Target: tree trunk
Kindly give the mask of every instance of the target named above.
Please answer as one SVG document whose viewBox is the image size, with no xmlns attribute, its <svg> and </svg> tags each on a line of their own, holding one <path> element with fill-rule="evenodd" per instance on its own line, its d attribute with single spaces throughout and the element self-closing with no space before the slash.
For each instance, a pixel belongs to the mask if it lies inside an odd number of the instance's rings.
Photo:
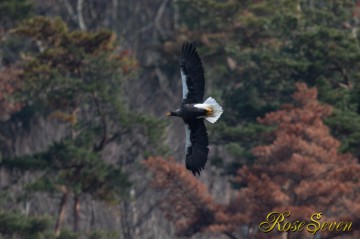
<svg viewBox="0 0 360 239">
<path fill-rule="evenodd" d="M 77 16 L 79 28 L 83 31 L 86 31 L 87 28 L 84 20 L 83 13 L 83 8 L 84 0 L 78 0 L 77 3 Z"/>
<path fill-rule="evenodd" d="M 129 210 L 129 205 L 127 201 L 128 200 L 123 200 L 122 205 L 121 223 L 122 228 L 122 232 L 123 238 L 130 239 L 132 239 L 131 225 L 130 225 L 128 212 Z"/>
<path fill-rule="evenodd" d="M 74 232 L 78 232 L 79 230 L 80 214 L 80 200 L 79 195 L 75 195 L 74 198 L 74 204 L 73 213 L 74 213 L 73 215 L 74 219 L 73 230 Z"/>
<path fill-rule="evenodd" d="M 55 227 L 55 235 L 58 236 L 60 235 L 60 232 L 65 218 L 66 210 L 66 206 L 68 199 L 69 193 L 66 187 L 65 186 L 61 186 L 61 190 L 63 193 L 60 204 L 58 216 Z"/>
</svg>

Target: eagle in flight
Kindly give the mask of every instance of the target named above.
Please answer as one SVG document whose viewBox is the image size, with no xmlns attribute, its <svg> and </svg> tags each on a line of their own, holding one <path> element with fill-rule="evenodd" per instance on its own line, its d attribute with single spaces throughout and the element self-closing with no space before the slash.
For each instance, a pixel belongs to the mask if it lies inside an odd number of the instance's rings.
<svg viewBox="0 0 360 239">
<path fill-rule="evenodd" d="M 185 148 L 186 158 L 186 168 L 196 175 L 196 173 L 200 174 L 206 163 L 209 150 L 208 147 L 208 137 L 204 121 L 204 119 L 211 123 L 215 123 L 223 112 L 222 108 L 211 96 L 203 102 L 205 82 L 204 71 L 201 60 L 195 48 L 192 44 L 186 43 L 182 47 L 182 51 L 180 61 L 180 69 L 183 93 L 183 99 L 180 108 L 166 113 L 167 116 L 176 116 L 182 118 L 185 124 L 186 142 Z"/>
</svg>

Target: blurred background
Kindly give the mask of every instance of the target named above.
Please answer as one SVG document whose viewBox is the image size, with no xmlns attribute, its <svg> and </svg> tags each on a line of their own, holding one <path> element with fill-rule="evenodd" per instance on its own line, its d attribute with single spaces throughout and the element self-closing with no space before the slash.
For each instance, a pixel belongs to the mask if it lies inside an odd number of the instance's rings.
<svg viewBox="0 0 360 239">
<path fill-rule="evenodd" d="M 93 238 L 149 239 L 192 238 L 247 239 L 260 238 L 360 238 L 360 44 L 360 0 L 152 0 L 113 0 L 109 1 L 89 0 L 0 0 L 0 238 Z M 205 68 L 206 84 L 205 97 L 212 96 L 223 106 L 225 112 L 216 124 L 207 124 L 210 144 L 209 159 L 201 177 L 195 177 L 184 168 L 184 128 L 181 119 L 167 119 L 164 113 L 180 106 L 182 92 L 178 60 L 183 42 L 192 42 L 197 48 Z M 276 228 L 266 235 L 259 230 L 259 225 L 271 211 L 292 213 L 286 220 L 310 222 L 311 214 L 322 213 L 321 222 L 351 222 L 351 230 L 328 228 L 313 235 L 307 231 L 279 233 Z"/>
</svg>

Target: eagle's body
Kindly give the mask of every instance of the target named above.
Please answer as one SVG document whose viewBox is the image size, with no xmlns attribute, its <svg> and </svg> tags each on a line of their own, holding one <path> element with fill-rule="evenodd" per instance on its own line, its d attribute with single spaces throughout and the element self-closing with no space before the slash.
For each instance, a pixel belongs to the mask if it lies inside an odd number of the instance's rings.
<svg viewBox="0 0 360 239">
<path fill-rule="evenodd" d="M 208 137 L 204 121 L 205 119 L 213 124 L 219 118 L 223 111 L 221 107 L 214 99 L 210 97 L 204 102 L 203 101 L 205 83 L 204 72 L 201 60 L 196 50 L 191 44 L 185 43 L 182 48 L 182 54 L 180 60 L 180 68 L 183 90 L 183 100 L 179 109 L 174 111 L 168 112 L 168 116 L 174 116 L 181 117 L 185 123 L 186 143 L 185 149 L 186 151 L 186 168 L 195 174 L 200 172 L 204 167 L 207 160 L 208 152 Z"/>
<path fill-rule="evenodd" d="M 175 116 L 177 116 L 183 118 L 183 120 L 190 120 L 194 118 L 204 118 L 206 115 L 206 110 L 201 108 L 198 108 L 194 106 L 196 104 L 190 104 L 182 103 L 180 109 L 173 111 L 176 115 L 172 115 Z"/>
</svg>

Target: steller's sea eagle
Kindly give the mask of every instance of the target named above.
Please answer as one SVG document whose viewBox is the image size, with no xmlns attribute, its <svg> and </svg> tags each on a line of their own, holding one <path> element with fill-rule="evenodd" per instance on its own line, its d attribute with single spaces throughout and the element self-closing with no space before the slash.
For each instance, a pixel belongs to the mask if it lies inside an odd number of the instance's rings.
<svg viewBox="0 0 360 239">
<path fill-rule="evenodd" d="M 180 60 L 180 69 L 183 91 L 183 99 L 180 108 L 174 111 L 167 112 L 166 116 L 174 116 L 181 117 L 185 123 L 186 141 L 185 149 L 186 157 L 186 168 L 191 171 L 194 175 L 199 174 L 206 164 L 208 153 L 208 137 L 204 121 L 204 119 L 212 123 L 215 123 L 223 112 L 222 108 L 211 96 L 203 103 L 204 89 L 205 84 L 204 71 L 201 60 L 195 48 L 192 44 L 186 43 L 182 47 L 182 52 Z"/>
</svg>

